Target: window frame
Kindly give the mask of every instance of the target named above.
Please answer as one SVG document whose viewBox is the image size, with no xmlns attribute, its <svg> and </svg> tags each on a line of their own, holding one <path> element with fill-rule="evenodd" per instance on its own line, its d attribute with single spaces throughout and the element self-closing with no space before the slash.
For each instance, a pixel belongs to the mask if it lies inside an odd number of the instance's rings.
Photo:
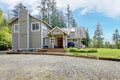
<svg viewBox="0 0 120 80">
<path fill-rule="evenodd" d="M 31 25 L 31 32 L 35 32 L 40 31 L 40 22 L 32 22 Z M 39 29 L 37 30 L 33 30 L 33 24 L 38 24 L 39 25 Z"/>
<path fill-rule="evenodd" d="M 19 25 L 18 25 L 19 24 L 14 24 L 14 33 L 18 33 L 19 31 Z M 16 28 L 16 26 L 17 25 L 18 28 L 17 32 L 15 26 Z"/>
<path fill-rule="evenodd" d="M 46 44 L 46 37 L 44 37 L 43 40 L 43 46 L 47 45 Z"/>
</svg>

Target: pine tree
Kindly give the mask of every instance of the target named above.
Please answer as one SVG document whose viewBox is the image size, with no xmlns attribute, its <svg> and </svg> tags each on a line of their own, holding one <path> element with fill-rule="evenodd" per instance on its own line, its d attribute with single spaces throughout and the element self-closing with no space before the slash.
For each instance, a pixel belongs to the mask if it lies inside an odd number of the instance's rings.
<svg viewBox="0 0 120 80">
<path fill-rule="evenodd" d="M 86 38 L 84 39 L 84 43 L 86 47 L 89 47 L 90 43 L 90 41 L 89 32 L 87 28 L 86 33 Z"/>
<path fill-rule="evenodd" d="M 113 40 L 117 46 L 118 49 L 120 49 L 120 37 L 118 29 L 115 29 L 115 32 L 113 34 Z"/>
<path fill-rule="evenodd" d="M 41 19 L 45 21 L 51 25 L 53 27 L 57 26 L 60 27 L 66 27 L 64 16 L 62 12 L 61 12 L 57 9 L 55 0 L 41 0 L 43 1 L 39 1 L 39 6 L 38 7 L 40 11 L 38 12 L 41 12 Z"/>
<path fill-rule="evenodd" d="M 120 37 L 118 29 L 115 29 L 115 32 L 113 34 L 113 38 L 114 42 L 118 42 L 116 41 L 120 40 Z"/>
<path fill-rule="evenodd" d="M 71 16 L 71 12 L 69 4 L 68 3 L 67 10 L 67 14 L 66 12 L 67 18 L 67 27 L 70 27 L 70 21 L 72 17 Z"/>
<path fill-rule="evenodd" d="M 94 33 L 94 39 L 96 39 L 96 47 L 100 48 L 103 47 L 103 41 L 104 37 L 103 39 L 103 33 L 101 28 L 101 24 L 99 23 L 97 23 L 95 32 Z"/>
<path fill-rule="evenodd" d="M 66 12 L 67 20 L 66 18 L 67 26 L 68 27 L 77 27 L 77 24 L 74 18 L 73 17 L 72 12 L 68 3 L 67 10 L 67 14 Z"/>
<path fill-rule="evenodd" d="M 17 3 L 19 4 L 15 5 L 13 10 L 12 11 L 14 17 L 17 17 L 18 15 L 18 11 L 21 9 L 26 9 L 26 7 L 21 3 Z"/>
<path fill-rule="evenodd" d="M 74 18 L 72 18 L 71 23 L 72 28 L 73 27 L 77 27 L 77 24 Z"/>
</svg>

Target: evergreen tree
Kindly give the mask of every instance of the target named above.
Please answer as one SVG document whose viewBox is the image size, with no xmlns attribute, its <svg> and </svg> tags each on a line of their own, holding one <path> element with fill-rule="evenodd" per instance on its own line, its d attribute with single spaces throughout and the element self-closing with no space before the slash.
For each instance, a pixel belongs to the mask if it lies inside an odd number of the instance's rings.
<svg viewBox="0 0 120 80">
<path fill-rule="evenodd" d="M 2 10 L 0 10 L 0 28 L 3 26 L 1 25 L 3 20 L 2 15 Z"/>
<path fill-rule="evenodd" d="M 45 21 L 51 25 L 53 27 L 57 26 L 60 27 L 66 27 L 64 16 L 62 12 L 61 12 L 57 9 L 55 0 L 41 0 L 43 1 L 39 1 L 39 6 L 38 7 L 40 11 L 38 12 L 41 12 L 41 19 Z"/>
<path fill-rule="evenodd" d="M 120 37 L 118 29 L 115 29 L 115 32 L 113 34 L 113 40 L 115 43 L 118 49 L 120 49 Z"/>
<path fill-rule="evenodd" d="M 103 47 L 103 41 L 104 37 L 103 39 L 103 33 L 101 28 L 101 24 L 99 23 L 97 23 L 95 32 L 94 33 L 94 39 L 96 39 L 96 47 L 100 48 Z"/>
<path fill-rule="evenodd" d="M 62 27 L 66 27 L 65 18 L 62 12 L 63 11 L 59 12 L 59 17 L 58 15 L 59 22 L 58 26 L 62 28 Z"/>
<path fill-rule="evenodd" d="M 71 26 L 73 27 L 77 27 L 77 24 L 74 18 L 71 20 Z"/>
<path fill-rule="evenodd" d="M 116 41 L 120 40 L 120 37 L 118 29 L 115 29 L 115 32 L 113 34 L 113 38 L 114 42 L 118 42 Z"/>
<path fill-rule="evenodd" d="M 89 32 L 87 28 L 86 33 L 86 38 L 84 39 L 84 43 L 86 47 L 89 47 L 90 43 L 90 41 Z"/>
<path fill-rule="evenodd" d="M 67 20 L 66 18 L 67 26 L 68 27 L 77 27 L 77 24 L 74 18 L 73 17 L 72 12 L 68 3 L 67 10 L 67 14 L 66 12 Z"/>
<path fill-rule="evenodd" d="M 14 17 L 17 17 L 18 16 L 18 12 L 21 8 L 22 11 L 22 9 L 26 9 L 26 7 L 21 3 L 17 3 L 19 4 L 15 5 L 13 10 L 12 11 Z"/>
<path fill-rule="evenodd" d="M 7 13 L 7 19 L 6 20 L 8 24 L 9 22 L 12 18 L 12 14 L 10 10 L 8 10 Z"/>
</svg>

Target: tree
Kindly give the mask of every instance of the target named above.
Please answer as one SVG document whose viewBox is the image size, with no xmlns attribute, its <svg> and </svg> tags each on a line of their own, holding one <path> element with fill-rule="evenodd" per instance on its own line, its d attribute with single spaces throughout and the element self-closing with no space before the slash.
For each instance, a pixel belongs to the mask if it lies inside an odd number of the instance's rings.
<svg viewBox="0 0 120 80">
<path fill-rule="evenodd" d="M 66 12 L 67 20 L 66 18 L 67 26 L 68 27 L 77 27 L 77 24 L 74 18 L 73 17 L 72 12 L 68 3 L 67 10 L 67 14 Z"/>
<path fill-rule="evenodd" d="M 19 4 L 15 5 L 13 10 L 12 11 L 14 17 L 17 17 L 18 16 L 18 12 L 21 8 L 22 11 L 22 9 L 26 9 L 26 7 L 21 3 L 17 3 Z"/>
<path fill-rule="evenodd" d="M 39 6 L 36 7 L 38 7 L 40 11 L 39 11 L 41 14 L 41 19 L 45 21 L 51 25 L 53 27 L 57 26 L 60 27 L 66 27 L 66 25 L 63 13 L 57 9 L 55 0 L 42 0 L 40 1 L 39 2 Z"/>
<path fill-rule="evenodd" d="M 10 29 L 7 27 L 3 27 L 0 31 L 0 50 L 5 50 L 9 48 L 10 48 L 12 43 L 10 42 L 12 42 L 11 39 L 12 37 L 10 33 L 9 34 Z"/>
<path fill-rule="evenodd" d="M 73 27 L 77 27 L 77 24 L 74 18 L 72 18 L 71 23 L 72 28 Z"/>
<path fill-rule="evenodd" d="M 92 45 L 93 47 L 97 47 L 97 40 L 94 36 L 92 40 Z"/>
<path fill-rule="evenodd" d="M 113 40 L 115 43 L 118 49 L 120 49 L 120 37 L 118 29 L 115 29 L 115 32 L 113 34 Z"/>
<path fill-rule="evenodd" d="M 11 47 L 11 36 L 10 32 L 11 32 L 10 28 L 7 27 L 7 22 L 5 18 L 3 17 L 2 16 L 2 10 L 0 10 L 0 50 L 4 50 L 10 47 Z"/>
<path fill-rule="evenodd" d="M 119 39 L 120 41 L 120 37 L 118 29 L 115 29 L 115 32 L 113 34 L 113 41 L 116 43 Z"/>
<path fill-rule="evenodd" d="M 103 33 L 101 28 L 101 24 L 99 23 L 97 23 L 95 32 L 94 33 L 94 37 L 92 38 L 96 39 L 96 47 L 99 48 L 103 47 L 103 41 L 104 37 L 103 39 Z"/>
<path fill-rule="evenodd" d="M 87 48 L 90 44 L 90 41 L 89 32 L 87 28 L 86 33 L 86 38 L 84 39 L 84 43 Z"/>
<path fill-rule="evenodd" d="M 12 18 L 12 14 L 10 10 L 8 10 L 7 13 L 7 19 L 6 20 L 8 24 L 9 22 Z"/>
<path fill-rule="evenodd" d="M 1 9 L 0 11 L 0 27 L 1 29 L 2 20 L 3 22 L 2 13 L 3 13 Z"/>
</svg>

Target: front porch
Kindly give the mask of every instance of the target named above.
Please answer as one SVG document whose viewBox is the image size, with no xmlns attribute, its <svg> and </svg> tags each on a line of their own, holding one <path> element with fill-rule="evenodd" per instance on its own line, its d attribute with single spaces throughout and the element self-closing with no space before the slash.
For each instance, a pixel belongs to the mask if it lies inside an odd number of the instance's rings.
<svg viewBox="0 0 120 80">
<path fill-rule="evenodd" d="M 57 27 L 54 28 L 50 31 L 49 31 L 47 35 L 50 39 L 50 48 L 67 48 L 67 44 L 68 40 L 67 42 L 67 36 L 68 36 L 67 32 L 66 32 L 61 29 Z"/>
</svg>

